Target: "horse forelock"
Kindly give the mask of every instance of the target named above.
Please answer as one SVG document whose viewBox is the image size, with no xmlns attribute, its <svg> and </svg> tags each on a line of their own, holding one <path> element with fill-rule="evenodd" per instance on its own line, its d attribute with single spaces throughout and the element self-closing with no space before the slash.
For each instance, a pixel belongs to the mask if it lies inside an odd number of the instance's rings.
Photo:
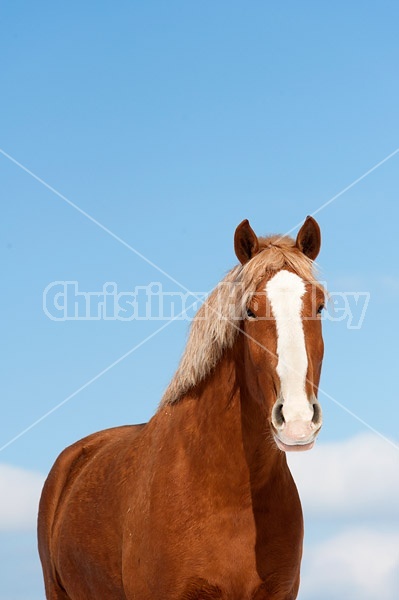
<svg viewBox="0 0 399 600">
<path fill-rule="evenodd" d="M 165 392 L 161 401 L 161 407 L 178 401 L 209 375 L 220 360 L 225 350 L 232 347 L 241 328 L 240 326 L 249 300 L 256 291 L 261 280 L 269 273 L 274 273 L 284 268 L 292 269 L 301 278 L 321 288 L 321 286 L 316 280 L 314 263 L 297 248 L 293 239 L 286 236 L 273 235 L 265 238 L 259 238 L 259 252 L 244 265 L 235 266 L 209 295 L 198 311 L 191 325 L 187 343 L 177 370 Z"/>
</svg>

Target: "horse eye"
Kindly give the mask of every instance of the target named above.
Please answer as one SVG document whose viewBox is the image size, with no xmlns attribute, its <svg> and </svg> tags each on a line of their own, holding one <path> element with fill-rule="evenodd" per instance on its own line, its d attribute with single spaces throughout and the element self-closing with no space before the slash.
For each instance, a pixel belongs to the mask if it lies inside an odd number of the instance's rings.
<svg viewBox="0 0 399 600">
<path fill-rule="evenodd" d="M 325 306 L 323 305 L 325 304 L 321 304 L 318 308 L 317 310 L 317 314 L 321 314 Z"/>
<path fill-rule="evenodd" d="M 255 319 L 256 317 L 256 316 L 248 307 L 247 310 L 247 316 L 252 319 Z"/>
</svg>

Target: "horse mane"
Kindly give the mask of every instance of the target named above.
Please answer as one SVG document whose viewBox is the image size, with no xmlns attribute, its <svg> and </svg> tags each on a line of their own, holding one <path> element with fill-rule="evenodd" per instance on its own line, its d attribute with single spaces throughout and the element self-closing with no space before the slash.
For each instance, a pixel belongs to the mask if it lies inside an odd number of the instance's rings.
<svg viewBox="0 0 399 600">
<path fill-rule="evenodd" d="M 259 239 L 259 252 L 245 264 L 235 266 L 224 278 L 209 295 L 196 314 L 190 328 L 187 344 L 176 372 L 168 386 L 160 403 L 161 407 L 176 402 L 208 376 L 220 360 L 224 351 L 232 347 L 236 338 L 250 298 L 255 292 L 260 281 L 269 273 L 276 272 L 285 267 L 292 269 L 301 278 L 320 287 L 315 278 L 314 263 L 295 246 L 295 241 L 287 236 L 275 235 Z"/>
</svg>

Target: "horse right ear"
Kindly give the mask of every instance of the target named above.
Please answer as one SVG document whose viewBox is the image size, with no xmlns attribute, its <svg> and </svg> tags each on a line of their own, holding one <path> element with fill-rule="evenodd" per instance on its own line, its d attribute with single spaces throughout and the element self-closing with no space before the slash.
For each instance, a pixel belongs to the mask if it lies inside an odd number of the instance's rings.
<svg viewBox="0 0 399 600">
<path fill-rule="evenodd" d="M 319 253 L 321 244 L 321 237 L 320 228 L 314 217 L 308 216 L 298 233 L 296 240 L 296 247 L 303 252 L 306 256 L 312 260 L 315 260 Z"/>
<path fill-rule="evenodd" d="M 255 233 L 252 229 L 247 219 L 246 219 L 240 223 L 236 229 L 234 239 L 234 247 L 236 255 L 241 264 L 244 264 L 250 260 L 259 250 L 259 244 L 258 239 Z"/>
</svg>

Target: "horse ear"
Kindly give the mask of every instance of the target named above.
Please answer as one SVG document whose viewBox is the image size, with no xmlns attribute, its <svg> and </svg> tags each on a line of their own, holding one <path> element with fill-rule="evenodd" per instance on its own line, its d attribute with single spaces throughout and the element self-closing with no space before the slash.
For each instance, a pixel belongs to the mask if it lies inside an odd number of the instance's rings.
<svg viewBox="0 0 399 600">
<path fill-rule="evenodd" d="M 321 244 L 321 237 L 320 228 L 314 217 L 308 216 L 298 233 L 296 240 L 296 247 L 303 252 L 306 256 L 312 260 L 315 260 L 319 253 Z"/>
<path fill-rule="evenodd" d="M 240 223 L 236 229 L 234 239 L 234 247 L 236 255 L 241 264 L 244 264 L 250 260 L 259 250 L 259 244 L 258 239 L 251 227 L 248 220 L 246 219 Z"/>
</svg>

